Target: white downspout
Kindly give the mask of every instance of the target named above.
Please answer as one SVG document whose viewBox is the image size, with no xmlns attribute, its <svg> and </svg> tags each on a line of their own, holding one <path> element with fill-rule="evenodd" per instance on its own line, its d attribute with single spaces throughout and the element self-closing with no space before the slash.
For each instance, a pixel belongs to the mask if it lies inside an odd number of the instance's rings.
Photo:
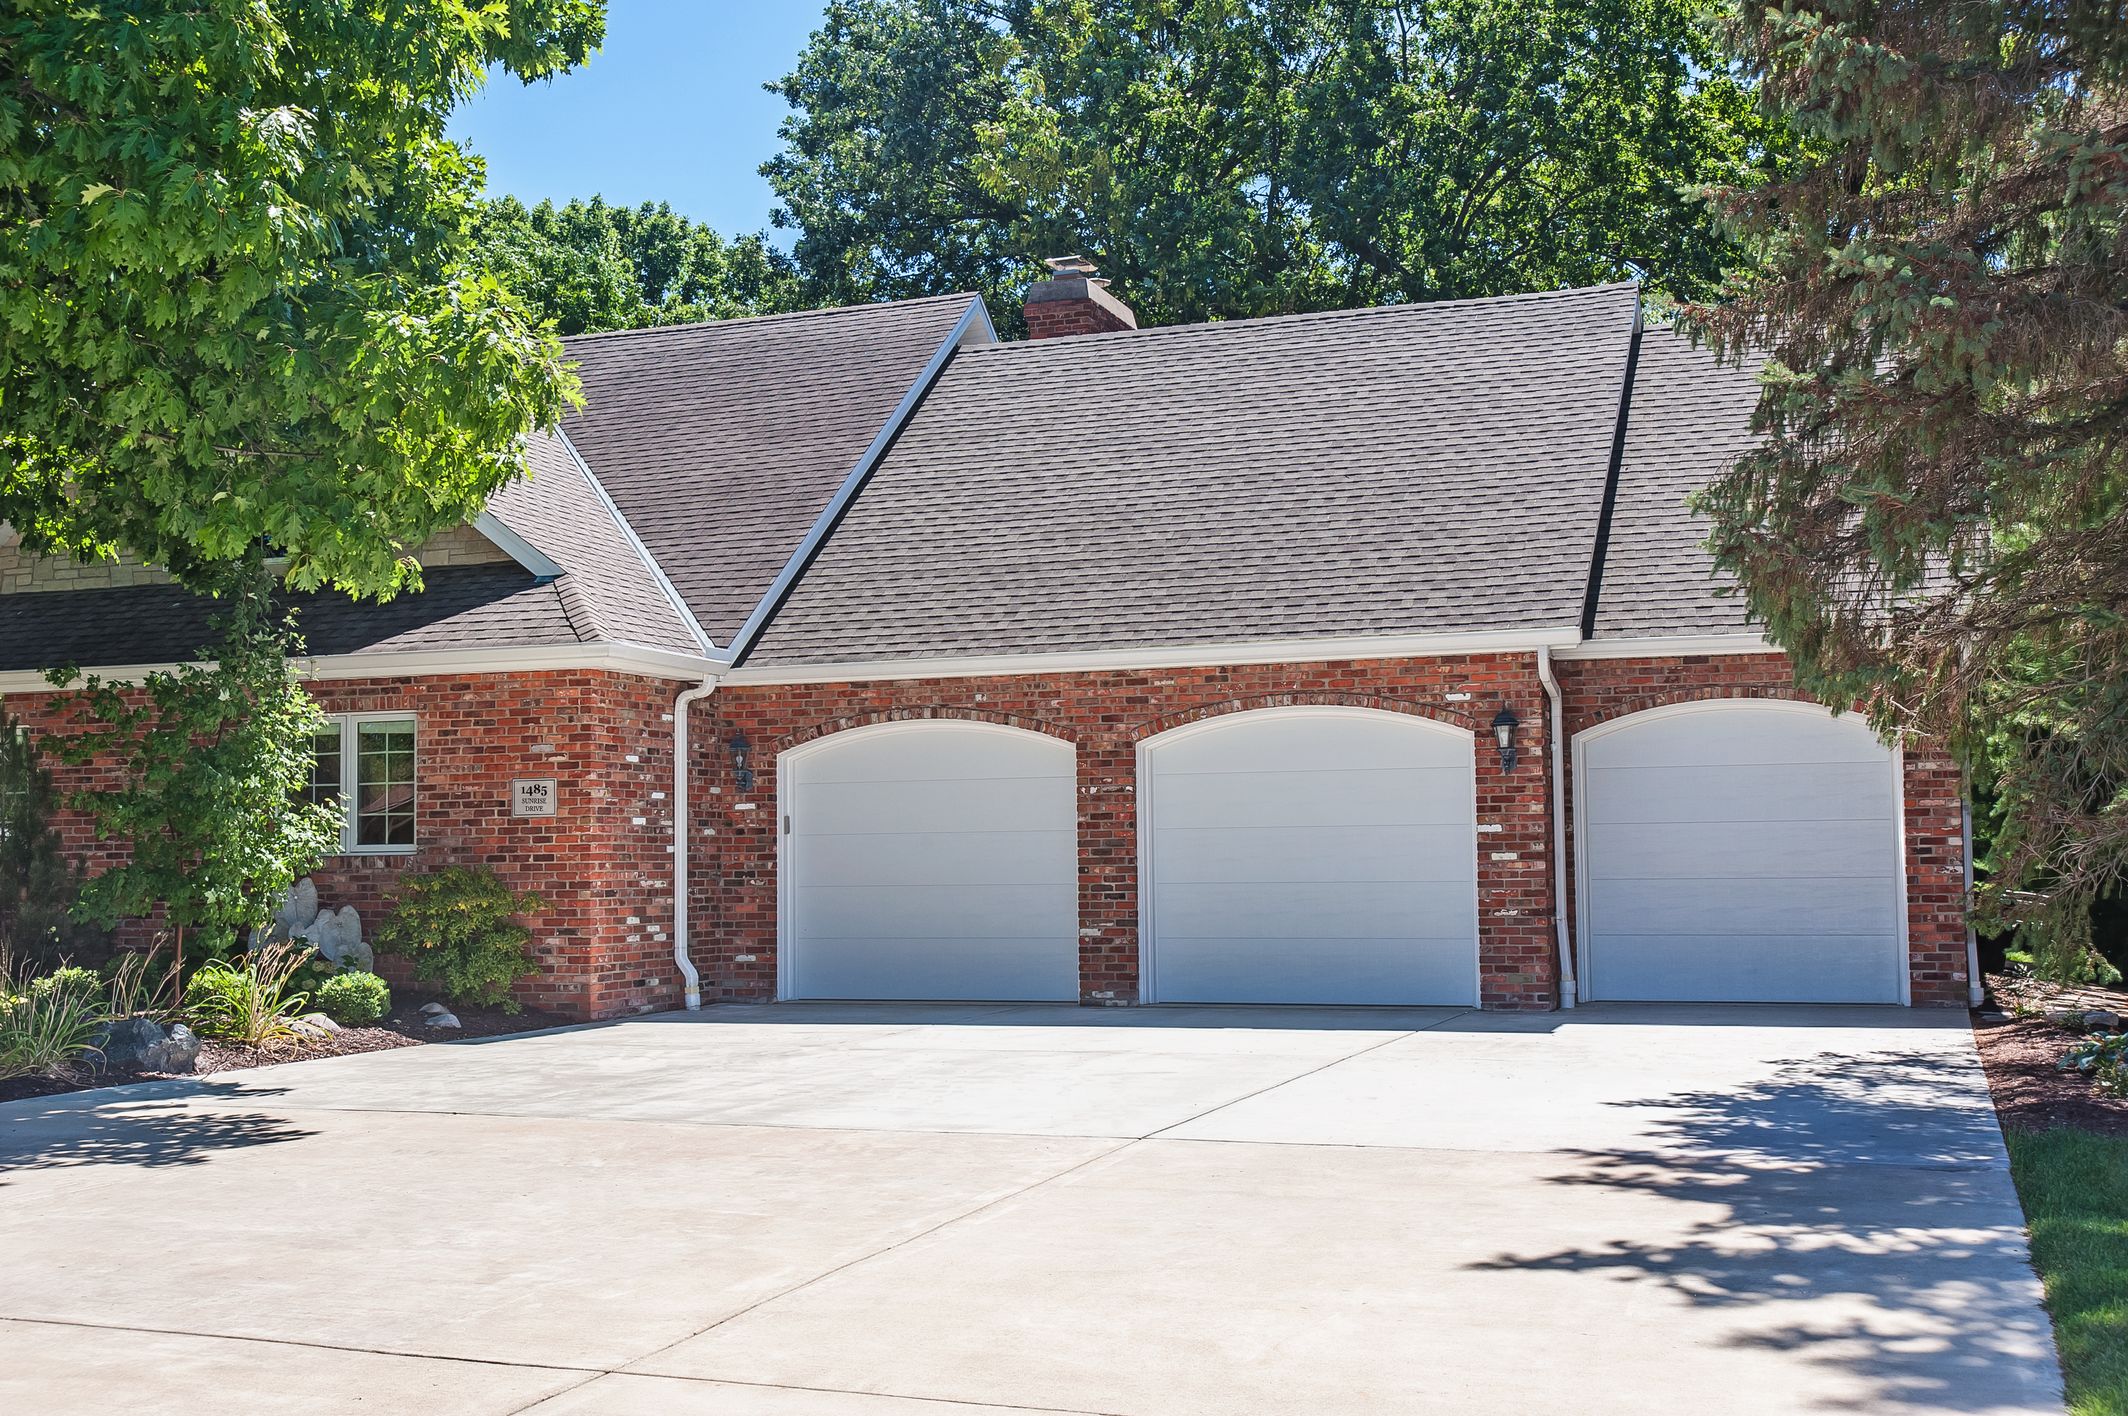
<svg viewBox="0 0 2128 1416">
<path fill-rule="evenodd" d="M 1973 856 L 1973 820 L 1970 781 L 1962 782 L 1961 807 L 1964 905 L 1967 915 L 1966 942 L 1969 1006 L 1977 1009 L 1984 1003 L 1985 991 L 1978 958 L 1976 930 L 1972 918 L 1975 871 Z"/>
<path fill-rule="evenodd" d="M 688 911 L 689 859 L 691 843 L 688 800 L 689 764 L 689 711 L 692 705 L 714 693 L 718 680 L 708 679 L 680 693 L 674 701 L 674 779 L 673 800 L 674 822 L 674 922 L 673 937 L 675 962 L 685 981 L 685 1008 L 693 1012 L 701 1007 L 700 975 L 690 956 Z"/>
<path fill-rule="evenodd" d="M 1548 731 L 1551 760 L 1551 811 L 1553 827 L 1554 905 L 1554 927 L 1559 966 L 1561 1009 L 1575 1008 L 1578 990 L 1568 926 L 1565 795 L 1565 739 L 1562 695 L 1554 674 L 1549 647 L 1538 647 L 1537 670 L 1548 699 L 1550 721 Z"/>
</svg>

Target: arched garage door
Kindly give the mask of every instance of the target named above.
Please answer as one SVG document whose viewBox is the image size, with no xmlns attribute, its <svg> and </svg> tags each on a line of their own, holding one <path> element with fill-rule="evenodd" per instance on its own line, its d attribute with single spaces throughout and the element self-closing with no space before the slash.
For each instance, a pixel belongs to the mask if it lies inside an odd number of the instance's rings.
<svg viewBox="0 0 2128 1416">
<path fill-rule="evenodd" d="M 1149 739 L 1140 751 L 1142 932 L 1145 994 L 1156 1002 L 1472 1004 L 1478 991 L 1473 741 L 1469 732 L 1409 715 L 1334 707 L 1298 707 L 1220 716 Z"/>
<path fill-rule="evenodd" d="M 1585 991 L 1590 998 L 1629 1000 L 1897 1003 L 1905 996 L 1900 793 L 1895 758 L 1861 719 L 1799 702 L 1724 700 L 1650 710 L 1592 729 L 1577 740 L 1576 816 Z"/>
<path fill-rule="evenodd" d="M 990 724 L 940 720 L 889 724 L 837 733 L 783 755 L 779 765 L 785 826 L 780 874 L 784 996 L 819 999 L 1063 1000 L 1078 998 L 1075 750 L 1070 744 L 1044 735 Z"/>
</svg>

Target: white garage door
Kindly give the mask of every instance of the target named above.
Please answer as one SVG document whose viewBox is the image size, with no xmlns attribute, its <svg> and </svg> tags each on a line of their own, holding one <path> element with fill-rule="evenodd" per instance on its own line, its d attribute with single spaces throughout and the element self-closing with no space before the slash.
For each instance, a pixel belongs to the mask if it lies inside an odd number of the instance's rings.
<svg viewBox="0 0 2128 1416">
<path fill-rule="evenodd" d="M 1160 1002 L 1472 1004 L 1478 991 L 1473 746 L 1469 732 L 1406 715 L 1344 708 L 1293 708 L 1221 716 L 1148 740 L 1140 752 L 1147 993 Z"/>
<path fill-rule="evenodd" d="M 786 823 L 781 879 L 785 997 L 823 999 L 1066 1000 L 1078 998 L 1075 754 L 1071 744 L 1035 733 L 981 723 L 925 721 L 849 730 L 785 754 L 779 766 Z"/>
<path fill-rule="evenodd" d="M 1586 992 L 1592 999 L 1897 1003 L 1904 997 L 1900 796 L 1893 756 L 1863 721 L 1800 703 L 1729 701 L 1651 710 L 1587 732 L 1577 741 L 1577 811 Z"/>
</svg>

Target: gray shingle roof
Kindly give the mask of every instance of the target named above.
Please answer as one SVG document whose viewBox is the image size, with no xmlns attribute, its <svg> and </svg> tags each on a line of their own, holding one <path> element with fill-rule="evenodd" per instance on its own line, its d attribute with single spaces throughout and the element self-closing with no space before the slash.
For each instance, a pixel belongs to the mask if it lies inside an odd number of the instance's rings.
<svg viewBox="0 0 2128 1416">
<path fill-rule="evenodd" d="M 630 540 L 562 438 L 535 433 L 527 443 L 529 477 L 506 488 L 489 503 L 492 514 L 563 568 L 564 573 L 556 582 L 577 640 L 618 641 L 695 654 L 702 650 L 644 556 Z"/>
<path fill-rule="evenodd" d="M 291 595 L 310 655 L 507 647 L 577 642 L 558 582 L 539 583 L 513 563 L 427 569 L 423 593 L 403 595 L 383 604 L 359 603 L 336 591 Z M 39 670 L 71 662 L 90 668 L 177 662 L 190 658 L 209 640 L 214 602 L 175 586 L 152 585 L 99 590 L 0 595 L 0 670 Z"/>
<path fill-rule="evenodd" d="M 586 389 L 586 404 L 563 428 L 714 641 L 727 646 L 901 400 L 976 301 L 968 294 L 869 306 L 580 337 L 565 342 Z"/>
<path fill-rule="evenodd" d="M 965 349 L 957 354 L 745 661 L 765 666 L 1356 636 L 1537 629 L 1578 626 L 1637 300 L 1631 284 L 1574 291 L 1169 328 Z"/>
<path fill-rule="evenodd" d="M 1687 495 L 1717 479 L 1754 438 L 1749 425 L 1759 392 L 1756 373 L 1724 364 L 1677 333 L 1651 325 L 1643 337 L 1593 635 L 1596 639 L 1686 634 L 1752 633 L 1742 598 L 1715 593 L 1729 580 L 1719 577 L 1705 546 L 1706 524 L 1686 507 Z"/>
</svg>

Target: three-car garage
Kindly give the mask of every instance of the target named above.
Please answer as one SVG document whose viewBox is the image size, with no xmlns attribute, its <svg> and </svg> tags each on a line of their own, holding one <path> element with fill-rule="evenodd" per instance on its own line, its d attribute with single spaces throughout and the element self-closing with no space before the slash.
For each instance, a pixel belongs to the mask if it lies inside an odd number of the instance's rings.
<svg viewBox="0 0 2128 1416">
<path fill-rule="evenodd" d="M 1479 1001 L 1480 913 L 1476 741 L 1468 728 L 1411 713 L 1332 705 L 1301 705 L 1219 714 L 1145 737 L 1136 747 L 1139 998 L 1144 1002 L 1458 1005 Z M 1583 997 L 1602 1000 L 1898 1003 L 1906 998 L 1901 803 L 1898 760 L 1859 719 L 1790 701 L 1723 699 L 1638 712 L 1586 729 L 1573 742 L 1577 947 Z M 780 994 L 791 999 L 1061 1000 L 1079 998 L 1080 870 L 1077 752 L 1065 738 L 999 723 L 935 717 L 829 733 L 781 757 Z"/>
</svg>

